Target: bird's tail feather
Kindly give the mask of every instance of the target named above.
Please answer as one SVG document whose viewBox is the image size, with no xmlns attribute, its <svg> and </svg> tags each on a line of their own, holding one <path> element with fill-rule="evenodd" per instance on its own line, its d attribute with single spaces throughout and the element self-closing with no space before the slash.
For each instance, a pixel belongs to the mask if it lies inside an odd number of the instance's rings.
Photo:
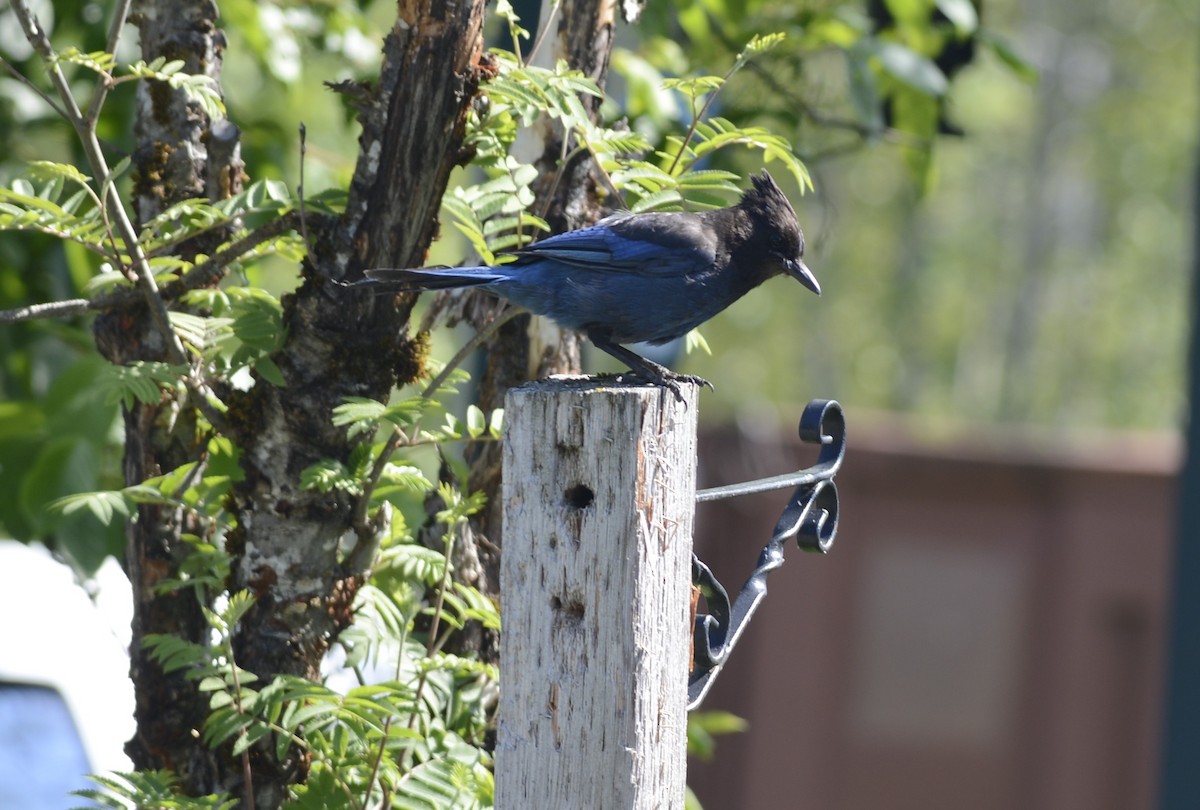
<svg viewBox="0 0 1200 810">
<path fill-rule="evenodd" d="M 447 289 L 484 285 L 504 280 L 507 276 L 497 273 L 493 267 L 466 267 L 464 268 L 435 268 L 401 269 L 381 268 L 365 270 L 366 281 L 386 285 L 388 289 L 400 292 Z"/>
</svg>

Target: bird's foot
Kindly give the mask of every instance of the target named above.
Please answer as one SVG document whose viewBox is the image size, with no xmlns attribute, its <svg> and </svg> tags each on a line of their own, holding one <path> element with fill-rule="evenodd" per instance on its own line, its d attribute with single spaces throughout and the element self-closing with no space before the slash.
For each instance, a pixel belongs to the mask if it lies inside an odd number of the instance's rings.
<svg viewBox="0 0 1200 810">
<path fill-rule="evenodd" d="M 711 383 L 699 376 L 679 374 L 634 352 L 627 348 L 612 341 L 605 330 L 592 329 L 587 332 L 589 338 L 596 347 L 628 365 L 634 375 L 653 383 L 663 386 L 672 392 L 678 401 L 684 402 L 681 384 L 685 383 L 713 388 Z"/>
<path fill-rule="evenodd" d="M 682 374 L 660 367 L 652 371 L 636 369 L 632 371 L 635 376 L 666 388 L 674 395 L 677 401 L 683 402 L 684 400 L 681 384 L 691 384 L 715 390 L 711 382 L 699 376 Z"/>
</svg>

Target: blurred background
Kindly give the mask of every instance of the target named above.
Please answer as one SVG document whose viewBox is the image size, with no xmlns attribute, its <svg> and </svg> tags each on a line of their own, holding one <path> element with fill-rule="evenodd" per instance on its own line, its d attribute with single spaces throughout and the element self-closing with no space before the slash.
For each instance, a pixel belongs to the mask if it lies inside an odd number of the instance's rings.
<svg viewBox="0 0 1200 810">
<path fill-rule="evenodd" d="M 718 114 L 785 134 L 813 174 L 808 192 L 771 165 L 795 204 L 824 295 L 777 282 L 748 296 L 702 330 L 712 353 L 683 356 L 677 366 L 716 384 L 702 396 L 701 487 L 793 470 L 812 459 L 793 437 L 800 412 L 809 398 L 837 398 L 846 409 L 851 444 L 843 474 L 841 534 L 828 557 L 789 556 L 756 620 L 704 708 L 741 716 L 747 729 L 718 738 L 712 757 L 694 759 L 688 780 L 708 808 L 1149 808 L 1159 800 L 1173 555 L 1177 543 L 1195 225 L 1194 197 L 1200 66 L 1200 7 L 1184 0 L 933 0 L 757 2 L 679 1 L 649 4 L 641 24 L 620 29 L 609 86 L 632 127 L 659 138 L 688 117 L 679 99 L 660 90 L 663 77 L 722 72 L 753 34 L 785 31 L 786 42 L 736 77 L 715 105 Z M 0 330 L 0 525 L 11 538 L 45 543 L 93 595 L 123 587 L 92 576 L 121 545 L 121 530 L 46 512 L 45 503 L 64 494 L 119 485 L 120 439 L 117 405 L 94 395 L 100 365 L 85 325 L 44 321 Z M 320 82 L 370 76 L 393 6 L 380 2 L 262 3 L 224 0 L 227 100 L 251 174 L 296 183 L 299 122 L 308 130 L 307 193 L 344 185 L 354 164 L 356 133 L 350 112 Z M 88 254 L 45 236 L 0 235 L 0 308 L 77 296 L 97 270 Z M 785 494 L 701 507 L 697 520 L 700 552 L 728 587 L 736 588 L 768 538 Z M 5 74 L 0 77 L 0 182 L 7 184 L 30 158 L 72 159 L 71 136 L 25 86 Z M 39 10 L 58 42 L 103 48 L 107 5 L 42 1 Z M 17 639 L 8 620 L 0 631 L 0 675 L 26 672 L 13 660 L 45 657 L 47 672 L 63 668 Z M 133 95 L 117 93 L 105 118 L 107 143 L 128 145 Z M 282 294 L 296 284 L 295 266 L 279 260 L 250 271 L 251 281 Z M 0 10 L 0 51 L 16 65 L 30 56 L 6 7 Z M 430 261 L 459 262 L 468 248 L 447 232 Z M 761 152 L 729 157 L 727 166 L 745 174 L 762 166 Z M 62 599 L 34 599 L 38 614 L 73 616 Z M 450 355 L 458 338 L 443 334 L 437 351 Z M 610 369 L 603 357 L 588 357 L 587 370 Z M 92 754 L 92 768 L 111 767 L 109 757 Z M 536 2 L 517 10 L 532 21 Z"/>
</svg>

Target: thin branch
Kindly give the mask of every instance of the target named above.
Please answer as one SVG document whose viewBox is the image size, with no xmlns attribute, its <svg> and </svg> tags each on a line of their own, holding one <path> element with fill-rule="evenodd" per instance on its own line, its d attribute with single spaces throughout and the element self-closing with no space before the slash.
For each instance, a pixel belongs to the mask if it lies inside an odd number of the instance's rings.
<svg viewBox="0 0 1200 810">
<path fill-rule="evenodd" d="M 114 11 L 114 15 L 111 22 L 107 41 L 106 52 L 110 54 L 115 54 L 123 28 L 127 19 L 132 0 L 119 0 Z M 87 118 L 93 130 L 99 119 L 100 112 L 110 90 L 113 85 L 110 78 L 101 77 L 88 107 Z"/>
<path fill-rule="evenodd" d="M 603 167 L 600 157 L 590 143 L 586 138 L 581 138 L 581 144 L 587 151 L 592 158 L 595 165 L 598 170 L 600 175 L 608 189 L 616 198 L 624 209 L 628 208 L 623 193 L 617 189 L 610 175 Z"/>
<path fill-rule="evenodd" d="M 526 63 L 533 63 L 536 55 L 545 39 L 551 23 L 555 15 L 560 9 L 562 5 L 562 0 L 552 0 L 550 8 L 545 20 L 539 22 L 539 26 L 538 35 L 532 47 L 525 60 Z"/>
<path fill-rule="evenodd" d="M 299 128 L 299 181 L 297 191 L 297 196 L 299 215 L 299 226 L 301 235 L 305 245 L 306 252 L 311 256 L 312 250 L 307 229 L 307 221 L 304 198 L 304 175 L 306 151 L 307 147 L 306 140 L 306 125 L 301 121 Z"/>
<path fill-rule="evenodd" d="M 709 108 L 727 81 L 731 78 L 738 66 L 736 62 L 726 73 L 721 84 L 710 92 L 698 113 L 694 112 L 695 97 L 692 98 L 693 115 L 688 129 L 677 153 L 666 173 L 673 175 L 675 170 L 695 133 L 697 127 L 706 115 Z"/>
<path fill-rule="evenodd" d="M 171 301 L 189 290 L 204 287 L 221 278 L 226 273 L 228 266 L 242 256 L 268 241 L 282 235 L 289 230 L 294 230 L 299 220 L 299 213 L 295 210 L 291 210 L 240 238 L 232 242 L 226 247 L 214 253 L 211 257 L 192 268 L 179 279 L 165 285 L 162 289 L 162 295 Z"/>
<path fill-rule="evenodd" d="M 14 309 L 0 311 L 0 323 L 12 323 L 37 319 L 50 318 L 67 318 L 76 316 L 93 309 L 93 302 L 88 299 L 71 299 L 63 301 L 35 304 Z"/>
<path fill-rule="evenodd" d="M 393 427 L 392 433 L 376 461 L 364 485 L 363 492 L 356 504 L 351 524 L 358 536 L 358 544 L 370 543 L 371 528 L 366 519 L 371 497 L 394 453 L 406 444 L 406 436 L 399 427 Z M 518 307 L 510 306 L 490 323 L 468 340 L 437 376 L 423 390 L 420 397 L 427 399 L 433 396 L 454 370 L 464 362 L 471 353 L 481 346 L 503 325 L 526 311 Z M 357 561 L 364 566 L 367 561 Z"/>
<path fill-rule="evenodd" d="M 28 232 L 48 235 L 64 241 L 73 242 L 114 265 L 120 264 L 118 256 L 108 251 L 102 244 L 88 241 L 74 234 L 68 233 L 49 227 L 34 224 L 27 226 L 10 227 L 3 230 L 14 232 Z M 90 187 L 86 187 L 89 194 L 94 197 L 94 193 Z M 106 227 L 106 231 L 111 237 L 111 231 Z"/>
<path fill-rule="evenodd" d="M 229 662 L 235 698 L 235 707 L 238 715 L 244 716 L 248 714 L 245 705 L 240 681 L 239 670 L 234 657 L 232 637 L 234 627 L 228 627 L 228 633 L 223 641 L 225 652 Z M 243 773 L 244 801 L 246 810 L 255 810 L 255 801 L 248 746 L 242 751 L 241 760 Z M 246 727 L 241 727 L 238 733 L 240 739 L 244 739 L 247 734 Z"/>
<path fill-rule="evenodd" d="M 452 372 L 457 368 L 477 349 L 481 346 L 503 325 L 521 314 L 525 314 L 526 310 L 519 307 L 509 306 L 508 308 L 466 342 L 442 370 L 426 387 L 421 394 L 422 398 L 427 399 L 433 396 L 449 377 Z"/>
<path fill-rule="evenodd" d="M 294 228 L 299 215 L 293 210 L 251 232 L 220 250 L 176 280 L 162 287 L 159 295 L 172 301 L 190 290 L 204 287 L 220 279 L 227 271 L 229 265 L 258 246 Z M 127 305 L 145 297 L 140 290 L 123 287 L 89 299 L 76 299 L 38 304 L 7 310 L 0 310 L 0 324 L 47 318 L 68 318 L 94 311 L 103 311 Z"/>
<path fill-rule="evenodd" d="M 94 126 L 81 111 L 67 81 L 58 64 L 55 52 L 44 29 L 32 14 L 25 0 L 12 0 L 11 6 L 23 29 L 26 39 L 42 59 L 65 108 L 67 119 L 75 129 L 95 176 L 105 178 L 110 175 L 110 170 L 97 139 Z M 188 357 L 180 339 L 171 327 L 167 307 L 159 294 L 156 281 L 138 242 L 137 233 L 115 189 L 115 184 L 108 184 L 104 186 L 106 206 L 110 208 L 119 232 L 129 250 L 153 320 L 165 339 L 172 363 L 188 364 Z"/>
<path fill-rule="evenodd" d="M 84 116 L 58 63 L 56 54 L 44 29 L 32 14 L 25 0 L 12 0 L 11 6 L 22 27 L 26 39 L 40 56 L 65 108 L 66 118 L 75 130 L 95 176 L 101 178 L 109 178 L 111 171 L 96 135 L 95 122 Z M 103 199 L 130 254 L 137 279 L 154 325 L 164 339 L 169 359 L 174 363 L 191 367 L 190 358 L 179 336 L 171 326 L 169 312 L 138 239 L 138 234 L 113 183 L 104 183 L 102 189 Z M 198 394 L 197 406 L 214 427 L 224 426 L 224 416 L 208 401 L 211 391 L 205 382 L 193 373 L 185 379 Z"/>
<path fill-rule="evenodd" d="M 426 644 L 426 659 L 433 656 L 445 600 L 445 595 L 450 585 L 453 551 L 457 534 L 455 523 L 448 523 L 444 537 L 445 547 L 445 559 L 442 580 L 439 585 L 432 609 L 432 616 Z M 414 706 L 420 706 L 421 697 L 428 678 L 428 666 L 421 670 L 414 692 L 413 700 Z M 408 716 L 408 729 L 413 729 L 419 714 L 415 711 Z M 405 752 L 407 757 L 410 752 Z"/>
<path fill-rule="evenodd" d="M 0 55 L 0 62 L 15 78 L 40 97 L 56 114 L 65 119 L 67 118 L 66 112 L 59 106 L 57 102 L 23 74 L 13 65 Z"/>
</svg>

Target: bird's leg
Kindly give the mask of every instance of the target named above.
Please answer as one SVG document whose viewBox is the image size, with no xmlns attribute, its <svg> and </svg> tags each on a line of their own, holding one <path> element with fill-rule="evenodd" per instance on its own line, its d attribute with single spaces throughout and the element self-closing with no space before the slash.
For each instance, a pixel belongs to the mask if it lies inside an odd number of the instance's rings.
<svg viewBox="0 0 1200 810">
<path fill-rule="evenodd" d="M 589 340 L 599 349 L 628 365 L 633 372 L 667 388 L 675 395 L 678 400 L 683 401 L 682 392 L 679 385 L 681 382 L 694 384 L 713 388 L 712 384 L 701 377 L 676 373 L 650 360 L 611 340 L 603 330 L 591 329 L 586 332 Z"/>
</svg>

